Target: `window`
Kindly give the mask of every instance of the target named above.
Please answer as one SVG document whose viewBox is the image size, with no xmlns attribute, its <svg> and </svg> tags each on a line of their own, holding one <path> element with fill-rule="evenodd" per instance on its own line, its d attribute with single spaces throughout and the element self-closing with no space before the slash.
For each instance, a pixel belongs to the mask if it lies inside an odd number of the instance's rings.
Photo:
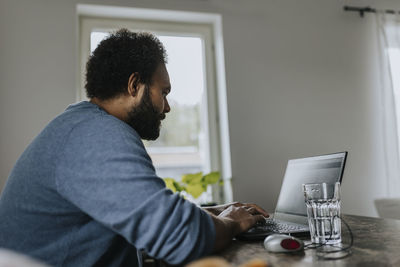
<svg viewBox="0 0 400 267">
<path fill-rule="evenodd" d="M 128 19 L 87 16 L 87 11 L 85 16 L 80 16 L 80 50 L 81 76 L 78 92 L 78 100 L 86 100 L 84 86 L 84 74 L 86 61 L 89 55 L 110 32 L 120 28 L 127 28 L 133 31 L 149 31 L 155 34 L 165 46 L 168 56 L 167 68 L 169 72 L 172 88 L 168 98 L 171 107 L 171 111 L 163 122 L 159 138 L 155 141 L 145 141 L 145 145 L 152 159 L 158 175 L 163 178 L 167 177 L 180 178 L 182 174 L 200 172 L 221 171 L 225 180 L 230 179 L 230 162 L 224 164 L 223 162 L 230 161 L 230 157 L 222 157 L 226 151 L 220 142 L 221 138 L 221 126 L 218 120 L 221 108 L 218 107 L 218 97 L 216 73 L 216 60 L 213 48 L 213 29 L 212 24 L 186 22 L 162 21 L 147 19 Z M 212 200 L 217 202 L 221 201 L 220 192 L 215 188 L 202 196 L 199 201 L 203 202 Z M 224 170 L 224 165 L 229 167 L 228 171 Z M 229 193 L 225 200 L 229 201 Z M 225 141 L 230 137 L 224 137 Z"/>
</svg>

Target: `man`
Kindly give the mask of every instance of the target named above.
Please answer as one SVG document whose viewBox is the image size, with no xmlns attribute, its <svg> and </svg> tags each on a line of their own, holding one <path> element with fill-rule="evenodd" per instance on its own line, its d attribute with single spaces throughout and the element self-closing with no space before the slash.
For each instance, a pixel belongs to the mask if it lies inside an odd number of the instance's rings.
<svg viewBox="0 0 400 267">
<path fill-rule="evenodd" d="M 163 181 L 156 174 L 150 158 L 140 139 L 155 140 L 159 135 L 161 121 L 170 110 L 166 97 L 171 89 L 168 73 L 165 67 L 166 55 L 163 46 L 157 38 L 147 33 L 133 33 L 123 29 L 103 40 L 88 61 L 85 87 L 90 100 L 71 105 L 42 131 L 21 155 L 10 175 L 0 200 L 0 246 L 26 254 L 56 266 L 137 266 L 141 251 L 172 264 L 182 264 L 221 249 L 237 234 L 248 229 L 269 214 L 255 205 L 245 205 L 238 203 L 204 210 L 166 189 Z"/>
</svg>

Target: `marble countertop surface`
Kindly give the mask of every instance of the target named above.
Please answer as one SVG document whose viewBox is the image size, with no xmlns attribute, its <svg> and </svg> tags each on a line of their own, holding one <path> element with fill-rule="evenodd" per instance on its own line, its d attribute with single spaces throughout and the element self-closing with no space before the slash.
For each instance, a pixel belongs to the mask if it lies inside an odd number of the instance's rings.
<svg viewBox="0 0 400 267">
<path fill-rule="evenodd" d="M 234 240 L 229 247 L 216 255 L 222 257 L 234 266 L 237 266 L 253 259 L 261 259 L 267 262 L 269 266 L 328 266 L 333 266 L 337 267 L 344 266 L 400 266 L 400 220 L 387 219 L 349 215 L 344 215 L 343 219 L 347 222 L 351 229 L 354 237 L 351 252 L 347 257 L 339 259 L 326 259 L 323 257 L 329 257 L 336 258 L 347 255 L 343 253 L 336 253 L 328 254 L 319 252 L 315 249 L 309 248 L 302 252 L 293 254 L 283 253 L 272 253 L 268 252 L 264 249 L 263 242 L 250 242 Z M 350 235 L 346 228 L 342 222 L 342 246 L 345 247 L 350 244 Z M 302 238 L 306 245 L 310 243 L 307 239 Z"/>
</svg>

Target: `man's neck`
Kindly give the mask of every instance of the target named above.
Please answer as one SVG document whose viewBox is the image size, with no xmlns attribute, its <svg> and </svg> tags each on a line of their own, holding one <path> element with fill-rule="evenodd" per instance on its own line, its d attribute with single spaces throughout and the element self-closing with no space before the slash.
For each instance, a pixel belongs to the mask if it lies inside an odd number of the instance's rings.
<svg viewBox="0 0 400 267">
<path fill-rule="evenodd" d="M 112 115 L 123 121 L 126 121 L 126 115 L 127 117 L 126 110 L 126 103 L 123 98 L 117 98 L 109 100 L 101 100 L 95 97 L 90 99 L 90 102 L 97 105 L 111 115 Z"/>
</svg>

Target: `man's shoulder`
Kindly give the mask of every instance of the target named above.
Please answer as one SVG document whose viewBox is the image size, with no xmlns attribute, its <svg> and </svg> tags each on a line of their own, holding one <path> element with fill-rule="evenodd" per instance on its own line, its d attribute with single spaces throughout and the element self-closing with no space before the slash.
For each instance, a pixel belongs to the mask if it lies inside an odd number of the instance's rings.
<svg viewBox="0 0 400 267">
<path fill-rule="evenodd" d="M 98 124 L 102 125 L 101 124 L 108 121 L 108 125 L 109 124 L 117 123 L 117 120 L 114 120 L 112 116 L 107 113 L 97 105 L 91 103 L 86 101 L 81 102 L 69 105 L 65 111 L 55 118 L 54 122 L 64 123 L 68 124 L 70 127 L 83 126 L 90 124 L 92 127 Z"/>
<path fill-rule="evenodd" d="M 74 141 L 102 144 L 109 143 L 115 145 L 121 143 L 124 145 L 131 143 L 139 144 L 141 146 L 142 142 L 139 136 L 133 128 L 123 121 L 108 113 L 96 105 L 89 102 L 81 102 L 76 104 L 69 106 L 64 113 L 61 114 L 56 120 L 69 130 L 68 137 L 69 142 L 76 142 Z"/>
<path fill-rule="evenodd" d="M 87 132 L 95 134 L 110 134 L 114 135 L 127 134 L 140 138 L 137 134 L 135 130 L 127 124 L 114 116 L 109 114 L 98 106 L 92 103 L 85 101 L 83 101 L 78 103 L 70 105 L 67 109 L 54 120 L 55 124 L 63 124 L 67 127 L 73 130 L 80 132 Z"/>
</svg>

